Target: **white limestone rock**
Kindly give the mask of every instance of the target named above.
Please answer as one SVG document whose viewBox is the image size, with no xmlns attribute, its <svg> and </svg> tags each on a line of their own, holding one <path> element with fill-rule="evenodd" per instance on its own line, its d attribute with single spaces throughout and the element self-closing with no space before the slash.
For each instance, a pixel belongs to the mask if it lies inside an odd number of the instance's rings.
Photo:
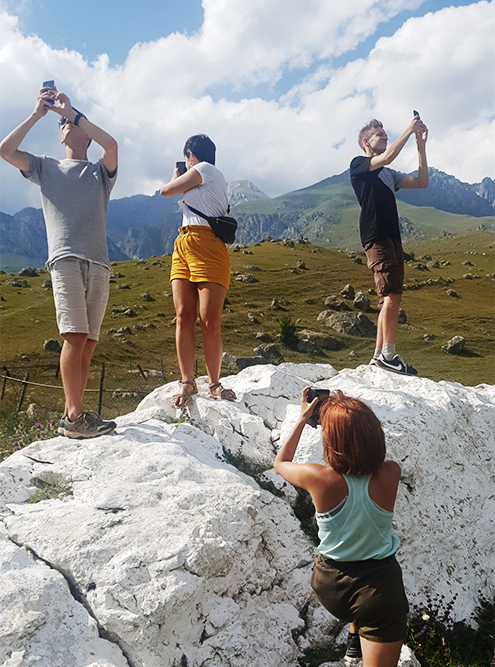
<svg viewBox="0 0 495 667">
<path fill-rule="evenodd" d="M 253 480 L 215 457 L 216 440 L 188 424 L 169 424 L 151 417 L 137 425 L 121 423 L 119 434 L 81 442 L 61 438 L 35 443 L 0 464 L 1 488 L 8 489 L 6 479 L 22 470 L 23 497 L 31 493 L 30 481 L 34 478 L 70 482 L 73 491 L 62 498 L 28 504 L 4 498 L 3 526 L 19 552 L 23 546 L 64 575 L 91 614 L 79 606 L 89 626 L 92 615 L 108 637 L 133 665 L 148 667 L 169 667 L 187 659 L 189 665 L 230 665 L 263 664 L 281 667 L 297 664 L 298 647 L 291 636 L 305 627 L 299 613 L 311 595 L 309 581 L 314 551 L 286 503 L 258 487 Z M 47 628 L 47 645 L 52 647 L 51 659 L 42 659 L 38 667 L 67 667 L 73 664 L 62 649 L 59 655 L 54 648 L 57 637 L 66 630 L 66 642 L 79 631 L 69 616 L 62 628 Z M 29 658 L 34 656 L 32 645 L 41 642 L 39 628 L 33 627 L 33 643 L 26 643 L 22 633 L 16 638 Z M 46 598 L 40 606 L 49 609 L 52 603 Z M 102 662 L 103 654 L 95 648 L 95 656 Z M 0 637 L 2 651 L 8 648 Z"/>
<path fill-rule="evenodd" d="M 127 661 L 117 646 L 99 637 L 97 624 L 80 603 L 75 600 L 64 577 L 41 560 L 37 560 L 25 549 L 8 540 L 4 530 L 0 529 L 0 665 L 8 667 L 28 667 L 34 664 L 39 665 L 67 667 L 128 667 Z"/>
<path fill-rule="evenodd" d="M 178 383 L 167 384 L 146 397 L 135 412 L 118 418 L 117 434 L 80 442 L 60 437 L 28 446 L 0 464 L 0 558 L 0 667 L 122 667 L 175 667 L 187 659 L 189 667 L 296 667 L 302 649 L 320 645 L 341 626 L 316 602 L 309 585 L 314 551 L 291 510 L 297 496 L 270 467 L 277 448 L 286 437 L 298 415 L 301 389 L 309 384 L 342 390 L 369 403 L 383 423 L 390 458 L 397 460 L 404 470 L 396 510 L 396 531 L 402 542 L 399 556 L 410 601 L 424 602 L 424 588 L 433 596 L 458 594 L 454 609 L 457 620 L 470 616 L 480 590 L 487 592 L 493 567 L 485 555 L 495 548 L 490 522 L 494 512 L 492 488 L 495 410 L 495 386 L 472 387 L 400 376 L 367 366 L 338 373 L 326 365 L 254 366 L 222 381 L 237 392 L 238 402 L 207 399 L 207 380 L 201 377 L 187 416 L 193 423 L 169 423 L 178 416 L 170 401 Z M 296 460 L 321 461 L 321 444 L 318 430 L 305 428 Z M 32 504 L 25 503 L 34 491 L 33 477 L 66 489 L 65 495 Z M 281 499 L 260 488 L 253 477 L 246 476 L 225 462 L 227 450 L 265 485 L 270 482 L 285 494 Z M 32 581 L 33 595 L 25 595 L 21 579 Z M 19 610 L 14 627 L 7 625 L 13 607 Z M 416 665 L 410 656 L 399 664 L 403 667 Z"/>
</svg>

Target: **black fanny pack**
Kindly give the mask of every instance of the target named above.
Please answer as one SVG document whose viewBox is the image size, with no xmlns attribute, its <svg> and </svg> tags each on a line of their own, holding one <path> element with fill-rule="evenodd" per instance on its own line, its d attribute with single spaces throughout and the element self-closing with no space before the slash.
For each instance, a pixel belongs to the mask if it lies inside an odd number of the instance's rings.
<svg viewBox="0 0 495 667">
<path fill-rule="evenodd" d="M 238 225 L 237 221 L 233 218 L 228 216 L 218 216 L 216 217 L 208 216 L 184 202 L 189 209 L 194 213 L 207 220 L 215 236 L 227 244 L 232 244 L 235 240 L 235 235 Z"/>
</svg>

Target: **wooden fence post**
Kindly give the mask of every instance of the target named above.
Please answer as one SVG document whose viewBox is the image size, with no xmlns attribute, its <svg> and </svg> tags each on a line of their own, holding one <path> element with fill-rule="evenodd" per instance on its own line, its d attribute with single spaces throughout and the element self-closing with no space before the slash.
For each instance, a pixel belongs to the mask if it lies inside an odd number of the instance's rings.
<svg viewBox="0 0 495 667">
<path fill-rule="evenodd" d="M 3 369 L 5 372 L 5 377 L 3 382 L 1 394 L 0 399 L 0 401 L 3 400 L 6 385 L 7 381 L 7 376 L 10 376 L 10 374 L 6 366 L 4 364 Z"/>
<path fill-rule="evenodd" d="M 24 400 L 26 391 L 27 389 L 29 376 L 29 372 L 26 372 L 25 378 L 24 379 L 22 383 L 22 386 L 18 403 L 17 408 L 18 413 L 21 410 L 22 404 Z"/>
<path fill-rule="evenodd" d="M 99 390 L 98 403 L 97 414 L 100 419 L 101 417 L 102 407 L 103 391 L 105 372 L 105 362 L 102 362 L 102 366 L 100 378 Z"/>
</svg>

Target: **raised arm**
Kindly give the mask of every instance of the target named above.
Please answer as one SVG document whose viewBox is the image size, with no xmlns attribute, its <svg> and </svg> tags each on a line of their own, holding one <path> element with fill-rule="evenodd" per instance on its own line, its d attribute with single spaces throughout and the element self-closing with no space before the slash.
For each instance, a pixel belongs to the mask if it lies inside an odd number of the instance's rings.
<svg viewBox="0 0 495 667">
<path fill-rule="evenodd" d="M 179 175 L 177 167 L 175 167 L 171 180 L 160 188 L 160 194 L 166 198 L 172 197 L 176 195 L 181 194 L 202 184 L 202 178 L 199 172 L 193 167 L 189 169 L 186 173 Z"/>
<path fill-rule="evenodd" d="M 301 412 L 300 416 L 287 440 L 283 443 L 278 452 L 274 462 L 274 469 L 285 479 L 293 485 L 310 490 L 311 482 L 314 477 L 315 469 L 321 467 L 314 464 L 299 464 L 292 462 L 304 428 L 312 414 L 317 404 L 319 399 L 315 398 L 311 403 L 307 403 L 307 394 L 309 387 L 307 387 L 302 391 L 301 402 Z"/>
<path fill-rule="evenodd" d="M 399 138 L 379 154 L 374 154 L 370 149 L 366 150 L 366 154 L 371 158 L 369 166 L 369 171 L 373 171 L 379 168 L 390 165 L 395 160 L 406 144 L 411 135 L 418 132 L 424 126 L 419 116 L 414 116 L 408 127 L 406 129 L 399 137 Z"/>
<path fill-rule="evenodd" d="M 422 123 L 420 128 L 416 133 L 416 141 L 418 153 L 418 171 L 417 175 L 407 174 L 399 183 L 400 188 L 405 189 L 423 189 L 428 187 L 429 179 L 426 152 L 426 143 L 428 136 L 428 128 Z"/>
<path fill-rule="evenodd" d="M 42 88 L 38 97 L 34 110 L 31 115 L 9 134 L 0 144 L 0 156 L 5 160 L 17 168 L 25 172 L 30 172 L 29 155 L 24 151 L 19 150 L 19 147 L 25 137 L 32 128 L 53 106 L 48 100 L 53 99 L 54 94 L 47 88 Z"/>
<path fill-rule="evenodd" d="M 102 153 L 103 162 L 109 174 L 113 175 L 117 169 L 118 163 L 118 145 L 115 139 L 105 131 L 90 121 L 84 116 L 80 116 L 77 124 L 87 135 L 92 140 L 104 149 Z M 74 124 L 78 112 L 73 108 L 67 95 L 61 93 L 57 93 L 56 98 L 59 105 L 51 109 Z"/>
</svg>

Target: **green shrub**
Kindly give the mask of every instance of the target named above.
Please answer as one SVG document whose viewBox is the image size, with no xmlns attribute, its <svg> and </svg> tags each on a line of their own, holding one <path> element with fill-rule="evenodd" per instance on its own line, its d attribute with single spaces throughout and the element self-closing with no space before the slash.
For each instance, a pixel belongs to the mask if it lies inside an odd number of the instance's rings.
<svg viewBox="0 0 495 667">
<path fill-rule="evenodd" d="M 291 318 L 287 315 L 284 315 L 278 319 L 279 329 L 279 339 L 282 344 L 290 349 L 295 349 L 299 343 L 299 339 L 296 333 L 296 326 L 291 322 Z"/>
<path fill-rule="evenodd" d="M 425 604 L 421 606 L 412 606 L 408 624 L 406 644 L 413 652 L 423 667 L 490 667 L 494 652 L 493 628 L 495 607 L 493 597 L 491 600 L 481 594 L 479 603 L 472 618 L 459 621 L 453 619 L 452 612 L 457 594 L 448 601 L 442 596 L 431 596 L 427 590 L 425 594 Z"/>
</svg>

